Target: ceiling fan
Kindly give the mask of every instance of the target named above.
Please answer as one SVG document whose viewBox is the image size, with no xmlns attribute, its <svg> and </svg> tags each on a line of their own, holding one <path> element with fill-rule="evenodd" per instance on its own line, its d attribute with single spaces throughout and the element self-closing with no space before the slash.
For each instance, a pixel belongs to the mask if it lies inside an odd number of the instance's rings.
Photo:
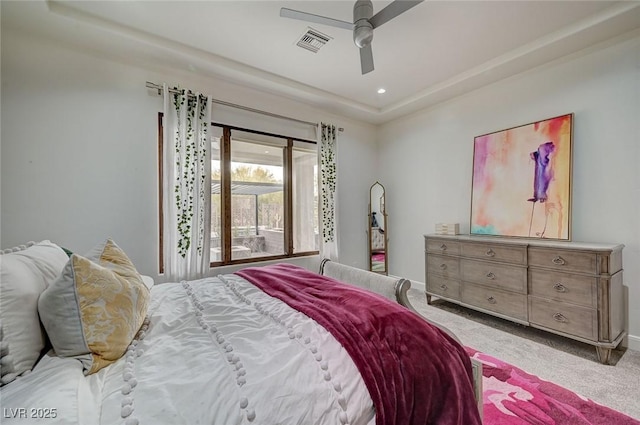
<svg viewBox="0 0 640 425">
<path fill-rule="evenodd" d="M 371 44 L 373 37 L 373 30 L 425 0 L 410 1 L 408 0 L 395 0 L 373 16 L 373 5 L 371 0 L 356 0 L 353 10 L 353 23 L 300 11 L 282 7 L 280 11 L 280 16 L 322 24 L 353 31 L 353 39 L 360 52 L 361 69 L 363 75 L 374 70 L 373 56 L 372 51 Z"/>
</svg>

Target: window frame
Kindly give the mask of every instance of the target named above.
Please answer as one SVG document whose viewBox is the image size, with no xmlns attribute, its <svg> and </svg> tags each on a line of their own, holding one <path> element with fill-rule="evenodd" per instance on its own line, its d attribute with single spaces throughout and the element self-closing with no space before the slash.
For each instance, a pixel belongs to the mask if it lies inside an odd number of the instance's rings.
<svg viewBox="0 0 640 425">
<path fill-rule="evenodd" d="M 294 214 L 293 205 L 293 160 L 294 142 L 307 143 L 318 146 L 316 141 L 245 128 L 211 121 L 210 126 L 223 129 L 220 144 L 221 192 L 221 212 L 222 252 L 221 261 L 211 262 L 211 256 L 209 262 L 210 268 L 232 265 L 261 262 L 308 256 L 319 255 L 320 250 L 294 252 L 293 221 Z M 231 258 L 232 254 L 231 183 L 231 131 L 238 131 L 286 140 L 286 145 L 283 150 L 284 232 L 284 254 L 278 255 L 235 259 Z M 158 161 L 159 215 L 159 272 L 164 274 L 164 247 L 163 222 L 164 218 L 163 205 L 163 117 L 164 113 L 158 112 Z"/>
</svg>

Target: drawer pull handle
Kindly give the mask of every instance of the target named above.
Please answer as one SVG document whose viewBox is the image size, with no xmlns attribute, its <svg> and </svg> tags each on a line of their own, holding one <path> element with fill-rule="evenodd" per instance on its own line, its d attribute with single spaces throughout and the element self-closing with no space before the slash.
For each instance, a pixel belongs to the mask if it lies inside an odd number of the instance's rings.
<svg viewBox="0 0 640 425">
<path fill-rule="evenodd" d="M 493 272 L 490 272 L 486 274 L 486 277 L 489 279 L 493 280 L 497 277 L 496 276 Z"/>
<path fill-rule="evenodd" d="M 447 269 L 447 265 L 443 263 L 444 264 L 440 264 L 440 266 L 439 266 L 441 270 L 445 270 Z"/>
<path fill-rule="evenodd" d="M 445 291 L 447 290 L 447 285 L 443 284 L 442 285 L 441 283 L 440 288 Z"/>
<path fill-rule="evenodd" d="M 487 301 L 491 304 L 496 304 L 497 302 L 497 300 L 492 296 L 491 296 L 487 298 Z"/>
<path fill-rule="evenodd" d="M 444 243 L 440 245 L 440 249 L 443 251 L 446 251 L 447 249 L 447 247 Z"/>
<path fill-rule="evenodd" d="M 568 291 L 567 290 L 566 288 L 563 284 L 559 283 L 555 283 L 557 284 L 554 284 L 553 288 L 558 292 L 564 293 Z"/>
<path fill-rule="evenodd" d="M 491 249 L 490 249 L 485 252 L 485 254 L 486 256 L 493 257 L 495 256 L 495 252 Z"/>
<path fill-rule="evenodd" d="M 563 314 L 559 313 L 555 313 L 552 318 L 558 322 L 565 323 L 568 321 L 566 317 Z"/>
<path fill-rule="evenodd" d="M 558 256 L 556 256 L 552 261 L 554 264 L 559 265 L 565 265 L 566 262 L 565 261 L 562 257 Z"/>
</svg>

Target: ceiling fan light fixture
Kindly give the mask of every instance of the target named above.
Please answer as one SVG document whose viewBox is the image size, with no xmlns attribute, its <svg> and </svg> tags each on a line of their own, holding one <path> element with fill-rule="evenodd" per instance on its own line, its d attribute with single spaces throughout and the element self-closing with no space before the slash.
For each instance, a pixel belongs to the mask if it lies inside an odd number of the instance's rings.
<svg viewBox="0 0 640 425">
<path fill-rule="evenodd" d="M 354 25 L 353 36 L 354 42 L 359 49 L 370 45 L 373 38 L 373 26 L 369 21 L 373 15 L 373 5 L 371 0 L 357 0 L 354 6 L 353 13 L 353 19 Z"/>
<path fill-rule="evenodd" d="M 363 21 L 357 24 L 354 30 L 353 35 L 354 42 L 358 48 L 362 48 L 370 45 L 372 41 L 373 37 L 373 27 L 367 21 Z"/>
</svg>

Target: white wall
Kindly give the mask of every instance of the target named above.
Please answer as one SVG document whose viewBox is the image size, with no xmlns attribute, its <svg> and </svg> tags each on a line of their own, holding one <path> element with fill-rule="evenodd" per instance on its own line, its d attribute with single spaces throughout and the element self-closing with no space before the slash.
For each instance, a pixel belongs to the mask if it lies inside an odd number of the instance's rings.
<svg viewBox="0 0 640 425">
<path fill-rule="evenodd" d="M 338 217 L 340 252 L 345 262 L 359 266 L 366 265 L 365 234 L 368 187 L 375 171 L 376 146 L 374 126 L 336 116 L 284 98 L 217 80 L 206 79 L 191 73 L 175 74 L 112 61 L 90 52 L 81 52 L 4 27 L 2 31 L 1 216 L 0 246 L 6 248 L 32 240 L 49 239 L 81 254 L 110 235 L 127 252 L 141 272 L 162 280 L 157 274 L 158 232 L 157 133 L 157 112 L 162 110 L 162 98 L 144 87 L 146 81 L 175 84 L 212 94 L 215 98 L 312 122 L 325 121 L 345 129 L 338 137 L 338 178 L 341 183 L 337 201 L 342 205 Z M 315 139 L 314 132 L 307 127 L 215 105 L 212 119 L 283 134 Z M 317 263 L 317 259 L 295 260 L 303 265 Z"/>
<path fill-rule="evenodd" d="M 187 72 L 180 74 L 112 61 L 87 52 L 81 52 L 2 27 L 1 159 L 0 246 L 5 248 L 32 240 L 48 239 L 82 253 L 109 235 L 125 249 L 142 273 L 157 277 L 158 248 L 156 114 L 162 107 L 162 99 L 143 87 L 146 81 L 175 84 L 207 92 L 217 98 L 310 121 L 328 121 L 346 130 L 338 136 L 339 213 L 337 219 L 341 262 L 365 269 L 368 189 L 377 179 L 385 185 L 390 243 L 390 273 L 424 282 L 423 234 L 432 232 L 436 222 L 460 222 L 468 232 L 473 136 L 570 112 L 575 112 L 573 212 L 573 240 L 624 243 L 624 281 L 628 289 L 630 346 L 640 349 L 640 199 L 640 42 L 638 38 L 583 56 L 552 64 L 379 127 L 351 120 L 281 97 L 218 80 L 206 79 Z M 256 115 L 217 108 L 212 117 L 268 131 L 309 131 L 291 123 L 269 120 Z M 317 266 L 317 258 L 298 260 L 301 265 Z M 235 270 L 229 266 L 214 273 Z"/>
<path fill-rule="evenodd" d="M 579 241 L 623 243 L 624 283 L 628 289 L 629 346 L 640 350 L 640 44 L 640 38 L 636 37 L 603 49 L 541 67 L 405 118 L 399 119 L 382 126 L 379 133 L 380 158 L 383 163 L 381 180 L 387 189 L 387 203 L 389 211 L 390 272 L 424 283 L 424 249 L 423 234 L 433 233 L 436 222 L 460 222 L 463 232 L 469 232 L 472 157 L 474 136 L 572 112 L 574 117 L 572 240 Z"/>
</svg>

